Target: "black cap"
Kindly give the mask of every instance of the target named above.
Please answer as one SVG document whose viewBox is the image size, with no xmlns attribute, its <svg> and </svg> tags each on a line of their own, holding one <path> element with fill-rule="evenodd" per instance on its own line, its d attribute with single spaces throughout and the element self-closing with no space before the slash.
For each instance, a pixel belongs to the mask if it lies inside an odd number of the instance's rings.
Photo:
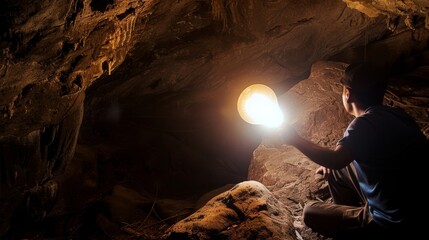
<svg viewBox="0 0 429 240">
<path fill-rule="evenodd" d="M 360 63 L 358 64 L 352 64 L 347 67 L 343 76 L 340 81 L 343 85 L 355 91 L 365 92 L 375 90 L 384 90 L 386 87 L 386 82 L 387 76 L 381 69 L 376 67 L 372 65 Z"/>
</svg>

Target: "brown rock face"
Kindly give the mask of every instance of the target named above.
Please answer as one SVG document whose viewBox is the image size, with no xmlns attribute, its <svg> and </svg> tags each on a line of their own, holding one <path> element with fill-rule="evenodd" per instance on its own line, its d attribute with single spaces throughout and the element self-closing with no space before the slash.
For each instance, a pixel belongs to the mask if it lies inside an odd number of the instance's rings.
<svg viewBox="0 0 429 240">
<path fill-rule="evenodd" d="M 122 63 L 132 43 L 131 36 L 135 27 L 138 11 L 144 11 L 142 3 L 127 1 L 72 1 L 65 5 L 63 1 L 42 1 L 36 5 L 29 1 L 6 1 L 6 8 L 3 8 L 3 29 L 1 64 L 0 106 L 2 117 L 0 121 L 0 130 L 3 134 L 24 135 L 33 130 L 42 128 L 49 124 L 55 124 L 61 121 L 78 94 L 82 92 L 103 74 L 109 74 Z"/>
<path fill-rule="evenodd" d="M 290 240 L 295 239 L 295 233 L 292 224 L 292 219 L 290 214 L 283 204 L 278 201 L 263 184 L 255 181 L 246 181 L 238 184 L 228 191 L 218 195 L 213 198 L 203 207 L 191 215 L 172 226 L 167 232 L 163 239 L 258 239 L 281 239 Z"/>
<path fill-rule="evenodd" d="M 392 1 L 386 0 L 375 0 L 371 1 L 357 0 L 343 0 L 347 5 L 348 7 L 356 9 L 364 13 L 369 16 L 374 17 L 382 14 L 386 16 L 386 22 L 389 29 L 393 30 L 397 27 L 399 20 L 400 16 L 405 16 L 404 21 L 407 26 L 412 29 L 415 29 L 415 18 L 425 18 L 425 27 L 429 29 L 429 21 L 427 7 L 429 7 L 429 1 L 422 0 L 410 1 L 400 1 L 396 0 Z"/>
<path fill-rule="evenodd" d="M 334 148 L 351 118 L 346 114 L 341 101 L 341 94 L 342 88 L 339 81 L 347 64 L 332 62 L 319 62 L 313 65 L 309 78 L 300 82 L 279 98 L 279 103 L 284 110 L 288 123 L 293 125 L 301 135 L 322 146 Z M 275 147 L 270 145 L 269 132 L 267 132 L 267 136 L 262 143 L 254 152 L 249 168 L 248 179 L 258 181 L 265 185 L 276 197 L 299 216 L 303 206 L 310 199 L 321 198 L 325 199 L 329 196 L 323 179 L 315 175 L 318 165 L 312 162 L 298 150 L 290 146 Z M 295 224 L 299 226 L 299 218 Z"/>
</svg>

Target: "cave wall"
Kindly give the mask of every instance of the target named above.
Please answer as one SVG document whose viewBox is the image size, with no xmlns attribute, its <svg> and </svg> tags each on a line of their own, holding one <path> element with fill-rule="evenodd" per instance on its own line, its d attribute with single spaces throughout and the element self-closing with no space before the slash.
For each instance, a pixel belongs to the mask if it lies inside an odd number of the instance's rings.
<svg viewBox="0 0 429 240">
<path fill-rule="evenodd" d="M 222 185 L 246 179 L 248 165 L 253 151 L 260 142 L 260 130 L 241 121 L 235 109 L 235 102 L 241 90 L 250 83 L 262 82 L 273 87 L 277 93 L 282 93 L 307 76 L 313 63 L 318 60 L 333 58 L 339 61 L 360 61 L 364 52 L 367 59 L 382 63 L 383 67 L 404 66 L 412 67 L 426 58 L 413 56 L 427 48 L 427 1 L 394 1 L 396 5 L 388 4 L 393 1 L 236 1 L 220 0 L 204 1 L 186 0 L 174 2 L 166 1 L 72 0 L 67 3 L 60 1 L 5 0 L 0 11 L 0 161 L 0 213 L 4 218 L 0 222 L 0 236 L 8 229 L 10 220 L 18 207 L 29 199 L 37 199 L 29 206 L 20 206 L 34 219 L 76 211 L 119 182 L 142 192 L 155 192 L 170 197 L 192 196 Z M 84 189 L 77 198 L 75 193 L 78 185 Z M 387 53 L 389 57 L 381 58 L 380 49 Z"/>
<path fill-rule="evenodd" d="M 383 14 L 386 18 L 386 23 L 388 28 L 393 31 L 398 27 L 399 21 L 403 21 L 405 25 L 414 30 L 416 29 L 416 24 L 424 24 L 425 28 L 429 28 L 429 21 L 427 8 L 429 7 L 429 1 L 423 0 L 400 1 L 394 0 L 395 1 L 383 0 L 373 0 L 369 1 L 365 0 L 344 0 L 348 7 L 359 10 L 360 11 L 371 17 L 376 17 Z M 417 18 L 423 18 L 425 22 L 418 21 Z"/>
</svg>

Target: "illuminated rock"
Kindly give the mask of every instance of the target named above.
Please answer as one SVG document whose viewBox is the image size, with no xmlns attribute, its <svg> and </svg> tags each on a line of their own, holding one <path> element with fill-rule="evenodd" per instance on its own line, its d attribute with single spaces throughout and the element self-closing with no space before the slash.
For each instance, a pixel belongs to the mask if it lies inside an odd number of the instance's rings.
<svg viewBox="0 0 429 240">
<path fill-rule="evenodd" d="M 229 190 L 214 197 L 203 207 L 191 215 L 172 226 L 167 232 L 163 239 L 197 239 L 201 240 L 218 239 L 249 239 L 260 240 L 264 239 L 289 240 L 296 239 L 291 217 L 290 213 L 281 202 L 279 202 L 265 186 L 258 182 L 254 181 L 246 181 L 238 184 Z"/>
</svg>

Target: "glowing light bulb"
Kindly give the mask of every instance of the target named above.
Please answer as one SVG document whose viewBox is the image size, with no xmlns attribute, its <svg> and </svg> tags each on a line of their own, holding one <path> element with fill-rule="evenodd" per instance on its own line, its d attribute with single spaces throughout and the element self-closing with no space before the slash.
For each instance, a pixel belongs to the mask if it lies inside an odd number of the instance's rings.
<svg viewBox="0 0 429 240">
<path fill-rule="evenodd" d="M 278 127 L 282 124 L 284 120 L 284 116 L 278 104 L 277 98 L 273 90 L 267 86 L 262 84 L 255 84 L 250 86 L 243 90 L 238 99 L 237 105 L 238 111 L 243 120 L 249 123 L 254 124 L 263 125 L 269 127 Z"/>
</svg>

